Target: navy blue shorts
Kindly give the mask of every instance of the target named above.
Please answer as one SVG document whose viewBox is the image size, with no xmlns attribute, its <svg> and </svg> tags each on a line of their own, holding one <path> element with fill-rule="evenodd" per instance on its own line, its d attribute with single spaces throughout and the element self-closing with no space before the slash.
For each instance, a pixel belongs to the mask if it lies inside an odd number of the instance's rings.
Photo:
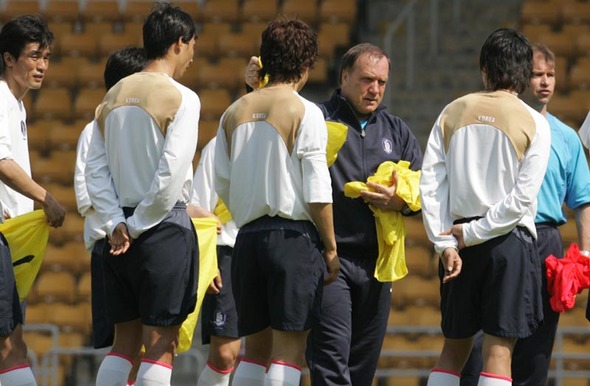
<svg viewBox="0 0 590 386">
<path fill-rule="evenodd" d="M 96 240 L 91 253 L 91 293 L 92 325 L 92 339 L 94 348 L 100 348 L 112 346 L 114 338 L 114 325 L 107 315 L 107 299 L 104 269 L 105 260 L 105 256 L 109 253 L 110 245 L 106 239 Z"/>
<path fill-rule="evenodd" d="M 162 222 L 140 235 L 124 255 L 114 256 L 109 253 L 105 254 L 105 279 L 108 317 L 115 324 L 140 318 L 143 324 L 155 326 L 171 326 L 180 325 L 195 308 L 198 276 L 198 262 L 199 254 L 196 233 L 184 206 L 176 206 Z"/>
<path fill-rule="evenodd" d="M 319 237 L 315 227 L 310 221 L 296 221 L 275 217 L 264 216 L 240 228 L 236 241 L 232 261 L 232 282 L 238 317 L 239 336 L 247 336 L 269 327 L 282 331 L 304 331 L 316 326 L 319 322 L 325 265 L 320 247 Z"/>
<path fill-rule="evenodd" d="M 489 335 L 511 338 L 524 338 L 530 336 L 543 320 L 541 285 L 541 266 L 535 241 L 526 228 L 518 227 L 511 232 L 478 245 L 461 249 L 460 254 L 463 261 L 461 274 L 455 279 L 441 286 L 442 331 L 447 338 L 459 339 L 471 337 L 480 329 Z M 439 263 L 439 274 L 442 284 L 443 268 Z"/>
<path fill-rule="evenodd" d="M 201 311 L 202 344 L 209 344 L 212 336 L 218 336 L 232 338 L 239 338 L 238 329 L 237 314 L 232 289 L 231 265 L 233 248 L 226 246 L 218 246 L 217 251 L 218 269 L 219 267 L 223 285 L 219 294 L 215 295 L 205 294 Z"/>
<path fill-rule="evenodd" d="M 0 337 L 8 337 L 14 330 L 18 324 L 22 324 L 24 319 L 20 301 L 16 286 L 16 284 L 10 251 L 7 240 L 0 232 Z"/>
</svg>

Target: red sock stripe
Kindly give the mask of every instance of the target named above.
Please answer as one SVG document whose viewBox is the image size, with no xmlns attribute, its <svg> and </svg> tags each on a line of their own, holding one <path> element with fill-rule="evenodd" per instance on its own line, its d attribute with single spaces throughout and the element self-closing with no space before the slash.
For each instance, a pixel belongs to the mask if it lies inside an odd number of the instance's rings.
<svg viewBox="0 0 590 386">
<path fill-rule="evenodd" d="M 5 369 L 0 371 L 0 374 L 8 373 L 8 372 L 17 370 L 29 367 L 31 367 L 27 364 L 23 364 L 21 365 L 17 365 L 13 367 Z"/>
<path fill-rule="evenodd" d="M 132 366 L 134 362 L 132 358 L 123 354 L 112 352 L 111 352 L 106 355 L 108 356 L 120 357 L 119 358 L 129 361 Z"/>
<path fill-rule="evenodd" d="M 494 374 L 482 372 L 481 371 L 480 375 L 485 377 L 499 379 L 507 381 L 512 382 L 512 378 L 506 376 Z"/>
<path fill-rule="evenodd" d="M 436 372 L 445 373 L 459 377 L 461 376 L 460 372 L 455 371 L 447 369 L 438 368 L 434 368 L 430 371 L 432 372 Z"/>
<path fill-rule="evenodd" d="M 173 366 L 170 364 L 165 363 L 154 360 L 144 358 L 144 359 L 141 360 L 142 363 L 147 363 L 157 365 L 168 368 L 169 369 L 173 369 Z"/>
<path fill-rule="evenodd" d="M 241 362 L 251 363 L 252 364 L 264 367 L 265 368 L 268 366 L 264 363 L 260 362 L 245 358 L 241 358 L 240 361 Z"/>
<path fill-rule="evenodd" d="M 216 367 L 209 361 L 207 363 L 208 367 L 209 367 L 214 371 L 221 374 L 228 374 L 232 372 L 234 368 L 235 367 L 228 368 L 230 369 L 223 370 Z"/>
<path fill-rule="evenodd" d="M 293 368 L 301 372 L 302 368 L 298 366 L 297 365 L 282 361 L 276 360 L 271 361 L 271 363 L 272 365 L 272 363 L 284 366 Z"/>
</svg>

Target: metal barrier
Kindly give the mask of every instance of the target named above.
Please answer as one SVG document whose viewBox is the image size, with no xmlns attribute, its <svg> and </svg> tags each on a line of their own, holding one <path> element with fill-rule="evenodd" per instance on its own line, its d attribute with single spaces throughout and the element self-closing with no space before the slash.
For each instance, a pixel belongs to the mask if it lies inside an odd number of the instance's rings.
<svg viewBox="0 0 590 386">
<path fill-rule="evenodd" d="M 566 365 L 568 360 L 586 360 L 590 362 L 590 352 L 585 353 L 579 352 L 563 352 L 563 341 L 566 336 L 586 336 L 590 339 L 590 327 L 559 327 L 556 334 L 554 347 L 552 358 L 555 368 L 549 371 L 549 379 L 555 379 L 555 386 L 563 386 L 565 378 L 577 378 L 590 379 L 590 367 L 585 370 L 567 370 Z M 381 357 L 396 358 L 402 359 L 407 358 L 438 358 L 441 350 L 407 350 L 385 349 L 381 352 Z M 397 377 L 428 377 L 431 369 L 419 368 L 408 369 L 386 368 L 379 368 L 376 373 L 376 378 Z M 441 327 L 435 326 L 392 326 L 387 328 L 387 334 L 403 334 L 442 335 Z"/>
</svg>

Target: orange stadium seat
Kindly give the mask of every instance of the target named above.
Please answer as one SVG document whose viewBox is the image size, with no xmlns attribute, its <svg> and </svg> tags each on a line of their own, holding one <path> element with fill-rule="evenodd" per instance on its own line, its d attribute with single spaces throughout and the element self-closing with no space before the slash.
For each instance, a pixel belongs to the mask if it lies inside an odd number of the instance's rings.
<svg viewBox="0 0 590 386">
<path fill-rule="evenodd" d="M 32 162 L 32 173 L 34 177 L 46 182 L 56 182 L 66 184 L 71 184 L 73 180 L 73 175 L 75 164 L 76 155 L 74 150 L 62 151 L 64 150 L 53 150 L 48 157 L 37 160 L 34 164 Z M 54 231 L 58 232 L 57 229 Z"/>
<path fill-rule="evenodd" d="M 217 63 L 204 63 L 198 67 L 198 83 L 200 88 L 225 88 L 232 89 L 236 88 L 239 84 L 243 84 L 243 72 L 237 73 L 234 66 L 230 62 L 220 61 Z"/>
<path fill-rule="evenodd" d="M 313 68 L 310 72 L 308 81 L 312 84 L 321 84 L 326 82 L 328 78 L 328 61 L 323 57 L 318 57 L 318 58 Z"/>
<path fill-rule="evenodd" d="M 55 324 L 63 331 L 69 332 L 74 331 L 81 332 L 85 334 L 89 333 L 91 328 L 90 305 L 88 302 L 82 302 L 74 304 L 70 303 L 63 303 L 60 302 L 53 304 L 49 313 L 51 322 Z"/>
<path fill-rule="evenodd" d="M 214 0 L 206 0 L 199 10 L 200 12 L 197 16 L 198 20 L 207 21 L 224 21 L 233 23 L 239 21 L 239 0 L 226 0 L 222 1 Z"/>
<path fill-rule="evenodd" d="M 74 190 L 71 184 L 66 185 L 58 183 L 49 183 L 44 186 L 58 201 L 67 211 L 76 212 L 77 208 L 76 200 Z"/>
<path fill-rule="evenodd" d="M 316 0 L 284 0 L 282 4 L 282 13 L 287 16 L 299 18 L 307 23 L 312 26 L 316 23 L 318 17 L 319 11 Z"/>
<path fill-rule="evenodd" d="M 590 89 L 590 62 L 586 63 L 583 62 L 579 63 L 575 63 L 571 68 L 569 72 L 568 85 L 570 89 L 575 90 L 575 89 L 586 90 Z"/>
<path fill-rule="evenodd" d="M 39 90 L 33 104 L 32 115 L 35 118 L 62 119 L 68 119 L 71 117 L 72 105 L 72 100 L 70 90 L 61 86 L 60 88 L 48 88 Z"/>
<path fill-rule="evenodd" d="M 521 11 L 521 20 L 525 23 L 544 23 L 556 25 L 561 21 L 561 10 L 552 2 L 523 1 Z"/>
<path fill-rule="evenodd" d="M 567 96 L 555 95 L 551 100 L 548 105 L 548 109 L 556 116 L 561 119 L 568 122 L 580 122 L 584 119 L 588 112 L 588 109 L 584 109 L 583 103 L 577 99 Z"/>
<path fill-rule="evenodd" d="M 242 21 L 251 21 L 255 22 L 262 21 L 267 21 L 275 18 L 278 12 L 278 6 L 276 0 L 244 0 L 242 4 Z"/>
<path fill-rule="evenodd" d="M 48 243 L 43 263 L 41 267 L 42 271 L 67 271 L 74 273 L 78 271 L 79 263 L 75 256 L 74 256 L 64 247 L 49 243 Z M 49 185 L 48 189 L 53 195 L 52 187 Z"/>
<path fill-rule="evenodd" d="M 573 57 L 576 51 L 575 40 L 571 39 L 568 34 L 561 32 L 551 32 L 547 33 L 543 33 L 538 37 L 539 41 L 545 44 L 558 56 L 564 56 L 568 58 Z"/>
<path fill-rule="evenodd" d="M 98 62 L 90 62 L 82 66 L 72 69 L 75 73 L 76 78 L 77 82 L 77 86 L 81 88 L 99 88 L 105 91 L 104 77 L 104 73 L 106 61 L 106 57 Z"/>
<path fill-rule="evenodd" d="M 47 303 L 41 303 L 31 304 L 27 304 L 26 309 L 26 321 L 25 319 L 26 324 L 43 324 L 48 322 L 47 314 L 47 310 L 49 306 Z"/>
<path fill-rule="evenodd" d="M 51 119 L 47 120 L 41 119 L 31 121 L 27 124 L 28 138 L 29 148 L 32 150 L 38 150 L 41 154 L 45 154 L 49 149 L 49 136 L 50 128 L 55 125 L 59 125 L 64 124 L 62 120 Z"/>
<path fill-rule="evenodd" d="M 235 33 L 231 34 L 218 36 L 218 53 L 220 56 L 241 57 L 249 58 L 253 53 L 258 52 L 259 42 L 260 37 L 256 38 L 242 33 Z"/>
<path fill-rule="evenodd" d="M 70 242 L 82 242 L 83 240 L 84 219 L 76 212 L 69 212 L 67 215 L 63 225 L 59 228 L 51 229 L 49 237 L 50 242 L 60 245 L 68 244 Z M 70 167 L 66 168 L 70 170 Z M 71 169 L 73 169 L 72 165 Z"/>
<path fill-rule="evenodd" d="M 64 35 L 74 33 L 76 32 L 75 27 L 73 22 L 65 20 L 67 21 L 50 21 L 48 24 L 49 28 L 54 36 L 54 42 L 57 43 L 61 40 Z M 55 54 L 59 54 L 59 52 L 54 52 Z M 54 44 L 54 49 L 56 48 Z"/>
<path fill-rule="evenodd" d="M 79 5 L 80 2 L 76 0 L 46 0 L 45 6 L 43 10 L 43 13 L 48 20 L 55 21 L 75 21 L 79 19 L 80 12 Z"/>
<path fill-rule="evenodd" d="M 119 20 L 120 16 L 119 7 L 119 0 L 86 0 L 84 6 L 80 11 L 81 15 L 85 22 L 113 22 Z"/>
<path fill-rule="evenodd" d="M 528 38 L 531 43 L 535 43 L 540 41 L 539 38 L 542 34 L 546 33 L 550 33 L 552 30 L 552 26 L 548 24 L 526 23 L 521 28 L 521 32 Z"/>
<path fill-rule="evenodd" d="M 53 271 L 43 271 L 38 277 L 34 286 L 34 290 L 35 298 L 50 303 L 63 301 L 64 302 L 73 303 L 75 299 L 76 280 L 72 273 L 65 271 L 51 272 Z"/>
<path fill-rule="evenodd" d="M 47 127 L 49 144 L 48 142 L 49 150 L 75 150 L 76 148 L 80 133 L 83 128 L 81 127 L 77 127 L 71 124 L 67 124 L 60 120 L 59 124 L 54 124 Z"/>
<path fill-rule="evenodd" d="M 322 23 L 319 28 L 320 32 L 324 35 L 330 35 L 336 45 L 341 46 L 347 47 L 347 49 L 350 44 L 351 36 L 351 28 L 349 23 L 341 22 L 333 23 L 330 22 L 326 23 Z"/>
<path fill-rule="evenodd" d="M 97 36 L 87 33 L 82 32 L 80 33 L 63 34 L 61 41 L 58 41 L 59 51 L 60 55 L 67 56 L 77 56 L 92 57 L 96 56 L 97 50 Z"/>
<path fill-rule="evenodd" d="M 201 101 L 201 120 L 218 120 L 222 114 L 232 102 L 231 96 L 228 90 L 219 88 L 217 89 L 205 89 L 207 88 L 198 90 Z"/>
<path fill-rule="evenodd" d="M 241 23 L 241 32 L 258 40 L 261 36 L 263 31 L 266 27 L 267 26 L 267 22 L 255 22 L 250 21 L 246 22 Z M 257 53 L 253 53 L 253 55 L 255 54 Z"/>
<path fill-rule="evenodd" d="M 354 23 L 357 18 L 357 9 L 356 0 L 322 0 L 320 4 L 319 15 L 320 21 L 324 22 L 328 21 L 331 22 L 341 22 Z"/>
<path fill-rule="evenodd" d="M 7 0 L 5 7 L 0 14 L 0 20 L 6 21 L 11 19 L 15 17 L 27 14 L 36 14 L 40 12 L 40 4 L 39 0 Z"/>
<path fill-rule="evenodd" d="M 205 147 L 210 140 L 216 136 L 219 125 L 219 120 L 207 120 L 201 119 L 199 123 L 199 132 L 198 143 L 197 148 L 200 150 Z"/>
<path fill-rule="evenodd" d="M 83 28 L 85 32 L 99 36 L 106 34 L 114 33 L 115 25 L 112 21 L 88 21 L 84 23 Z"/>
<path fill-rule="evenodd" d="M 556 88 L 555 86 L 556 91 L 564 91 L 568 89 L 567 76 L 569 70 L 568 67 L 568 58 L 561 56 L 556 56 L 555 61 L 555 74 Z"/>
<path fill-rule="evenodd" d="M 144 45 L 142 39 L 133 33 L 110 33 L 101 35 L 98 39 L 98 56 L 103 58 L 108 56 L 114 51 L 118 49 L 135 46 L 136 47 Z"/>
<path fill-rule="evenodd" d="M 200 30 L 199 35 L 204 34 L 216 36 L 219 36 L 223 34 L 227 34 L 232 33 L 233 29 L 232 23 L 221 21 L 217 22 L 207 22 L 203 23 Z"/>
<path fill-rule="evenodd" d="M 77 296 L 79 301 L 90 301 L 91 297 L 92 288 L 91 283 L 91 272 L 86 270 L 81 276 L 78 282 L 77 289 Z"/>
<path fill-rule="evenodd" d="M 151 1 L 137 0 L 128 0 L 124 2 L 124 7 L 120 11 L 121 16 L 124 21 L 139 21 L 143 22 L 146 16 L 148 15 L 152 8 L 153 4 Z"/>
<path fill-rule="evenodd" d="M 590 57 L 590 32 L 585 32 L 587 33 L 582 33 L 578 36 L 575 39 L 576 52 L 579 57 Z"/>
<path fill-rule="evenodd" d="M 96 108 L 104 98 L 105 92 L 104 88 L 80 88 L 79 91 L 74 100 L 73 106 L 72 117 L 76 119 L 83 118 L 89 121 L 93 119 L 95 114 Z"/>
<path fill-rule="evenodd" d="M 46 73 L 43 83 L 43 87 L 50 88 L 57 87 L 74 88 L 77 84 L 77 80 L 73 70 L 71 66 L 67 62 L 57 61 L 51 61 L 49 69 Z"/>
<path fill-rule="evenodd" d="M 215 58 L 218 53 L 218 36 L 210 34 L 205 32 L 199 35 L 195 47 L 196 56 L 199 56 L 205 58 Z"/>
<path fill-rule="evenodd" d="M 324 32 L 320 31 L 318 34 L 318 55 L 328 60 L 332 60 L 337 44 L 335 38 L 331 34 Z"/>
<path fill-rule="evenodd" d="M 580 23 L 578 24 L 590 23 L 590 3 L 577 1 L 573 1 L 567 3 L 562 6 L 562 15 L 564 23 Z"/>
</svg>

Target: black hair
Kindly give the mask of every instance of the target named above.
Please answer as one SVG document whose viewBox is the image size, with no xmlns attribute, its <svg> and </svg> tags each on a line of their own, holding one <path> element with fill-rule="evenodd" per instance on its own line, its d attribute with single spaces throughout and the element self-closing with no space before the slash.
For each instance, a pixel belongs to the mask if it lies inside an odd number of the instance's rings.
<svg viewBox="0 0 590 386">
<path fill-rule="evenodd" d="M 516 30 L 508 28 L 501 28 L 496 30 L 487 38 L 482 47 L 480 55 L 480 71 L 484 72 L 487 83 L 486 87 L 493 90 L 503 89 L 515 91 L 521 94 L 528 86 L 532 75 L 533 57 L 533 52 L 532 47 L 527 38 L 520 32 Z"/>
<path fill-rule="evenodd" d="M 104 80 L 107 91 L 120 80 L 125 77 L 144 69 L 147 64 L 147 60 L 144 48 L 132 47 L 127 48 L 119 49 L 112 53 L 107 60 L 104 72 Z"/>
</svg>

